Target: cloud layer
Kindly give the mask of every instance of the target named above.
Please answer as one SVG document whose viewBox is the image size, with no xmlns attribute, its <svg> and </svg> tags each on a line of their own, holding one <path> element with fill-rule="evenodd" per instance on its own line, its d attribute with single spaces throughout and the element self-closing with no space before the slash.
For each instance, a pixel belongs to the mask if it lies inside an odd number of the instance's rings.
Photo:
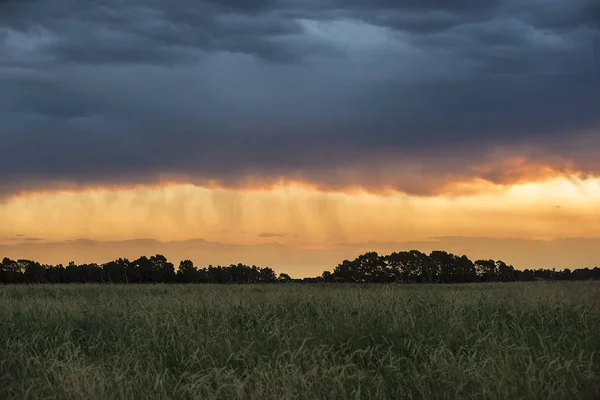
<svg viewBox="0 0 600 400">
<path fill-rule="evenodd" d="M 600 147 L 600 22 L 600 5 L 594 0 L 553 1 L 379 0 L 282 0 L 180 1 L 176 5 L 162 0 L 83 2 L 72 0 L 2 0 L 0 10 L 0 195 L 26 189 L 50 188 L 59 183 L 102 185 L 142 183 L 175 180 L 202 184 L 243 185 L 267 184 L 282 179 L 307 181 L 333 190 L 358 185 L 374 191 L 385 187 L 422 195 L 448 190 L 449 183 L 477 178 L 505 184 L 565 172 L 597 175 L 600 170 L 596 155 Z"/>
</svg>

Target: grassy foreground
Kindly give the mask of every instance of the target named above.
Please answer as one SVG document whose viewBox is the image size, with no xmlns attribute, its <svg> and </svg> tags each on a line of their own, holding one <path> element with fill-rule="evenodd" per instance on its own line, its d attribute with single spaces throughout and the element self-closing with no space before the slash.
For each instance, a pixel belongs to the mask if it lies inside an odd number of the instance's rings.
<svg viewBox="0 0 600 400">
<path fill-rule="evenodd" d="M 600 399 L 600 283 L 589 282 L 452 285 L 376 286 L 328 285 L 251 285 L 247 286 L 183 285 L 74 285 L 0 286 L 0 399 L 192 399 L 288 399 L 480 398 L 499 399 Z"/>
</svg>

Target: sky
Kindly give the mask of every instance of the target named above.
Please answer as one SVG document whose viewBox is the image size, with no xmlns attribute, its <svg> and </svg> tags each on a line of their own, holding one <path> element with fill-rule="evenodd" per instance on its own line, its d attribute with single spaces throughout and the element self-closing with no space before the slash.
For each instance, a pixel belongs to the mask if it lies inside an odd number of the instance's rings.
<svg viewBox="0 0 600 400">
<path fill-rule="evenodd" d="M 315 275 L 365 251 L 446 250 L 478 258 L 502 259 L 518 268 L 540 267 L 573 268 L 600 264 L 600 167 L 600 3 L 594 0 L 178 0 L 107 0 L 92 2 L 69 0 L 0 0 L 0 257 L 33 258 L 42 262 L 105 262 L 122 255 L 131 258 L 160 252 L 175 261 L 189 257 L 200 265 L 238 263 L 265 265 L 296 276 Z"/>
</svg>

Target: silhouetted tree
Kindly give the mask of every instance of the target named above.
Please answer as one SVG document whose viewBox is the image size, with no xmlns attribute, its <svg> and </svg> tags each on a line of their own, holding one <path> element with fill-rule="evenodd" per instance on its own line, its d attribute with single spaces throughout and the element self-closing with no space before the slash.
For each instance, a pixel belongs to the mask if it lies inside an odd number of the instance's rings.
<svg viewBox="0 0 600 400">
<path fill-rule="evenodd" d="M 4 258 L 0 266 L 0 282 L 5 283 L 18 283 L 22 282 L 23 276 L 23 272 L 22 267 L 19 263 L 8 258 Z"/>
<path fill-rule="evenodd" d="M 59 264 L 55 266 L 49 265 L 44 267 L 46 270 L 46 280 L 51 283 L 68 283 L 67 275 L 66 274 L 66 270 L 62 264 Z"/>
<path fill-rule="evenodd" d="M 104 281 L 114 283 L 127 283 L 128 281 L 127 273 L 130 263 L 128 259 L 119 258 L 119 259 L 109 262 L 103 265 L 103 277 Z"/>
<path fill-rule="evenodd" d="M 512 265 L 508 265 L 502 261 L 501 262 L 500 260 L 496 262 L 496 268 L 498 272 L 498 277 L 500 281 L 505 282 L 511 282 L 516 280 L 516 278 L 514 272 L 514 268 Z"/>
<path fill-rule="evenodd" d="M 322 275 L 322 279 L 326 282 L 335 282 L 335 278 L 334 274 L 331 273 L 333 272 L 328 271 L 324 271 Z"/>
<path fill-rule="evenodd" d="M 151 257 L 149 261 L 152 267 L 151 280 L 153 282 L 161 282 L 170 283 L 175 281 L 176 277 L 175 269 L 173 264 L 167 261 L 167 259 L 162 255 L 158 254 Z"/>
<path fill-rule="evenodd" d="M 198 269 L 196 268 L 191 260 L 185 260 L 181 261 L 179 267 L 177 271 L 176 278 L 177 282 L 184 283 L 195 283 L 199 281 L 199 276 Z"/>
<path fill-rule="evenodd" d="M 20 259 L 16 262 L 20 265 L 20 268 L 23 272 L 23 276 L 24 282 L 31 283 L 42 283 L 47 282 L 46 277 L 46 272 L 43 266 L 36 262 L 29 260 Z"/>
<path fill-rule="evenodd" d="M 260 269 L 261 268 L 256 268 L 259 270 L 260 276 L 260 282 L 263 283 L 271 283 L 276 281 L 277 277 L 277 276 L 274 270 L 268 267 L 267 267 Z"/>
<path fill-rule="evenodd" d="M 475 265 L 467 256 L 464 255 L 460 257 L 455 257 L 454 261 L 455 263 L 455 277 L 454 275 L 455 282 L 464 283 L 477 281 L 477 276 L 476 272 Z"/>
<path fill-rule="evenodd" d="M 494 260 L 476 260 L 475 263 L 476 272 L 478 277 L 480 281 L 486 282 L 490 282 L 497 281 L 498 279 L 496 264 Z"/>
</svg>

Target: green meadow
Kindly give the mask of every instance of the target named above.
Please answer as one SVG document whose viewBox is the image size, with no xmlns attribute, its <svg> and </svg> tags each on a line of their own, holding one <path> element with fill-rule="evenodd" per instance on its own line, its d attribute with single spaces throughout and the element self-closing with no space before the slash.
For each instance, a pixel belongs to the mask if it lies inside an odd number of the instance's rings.
<svg viewBox="0 0 600 400">
<path fill-rule="evenodd" d="M 472 399 L 600 399 L 600 282 L 530 283 L 435 285 L 266 284 L 262 285 L 20 285 L 0 286 L 0 399 Z"/>
</svg>

